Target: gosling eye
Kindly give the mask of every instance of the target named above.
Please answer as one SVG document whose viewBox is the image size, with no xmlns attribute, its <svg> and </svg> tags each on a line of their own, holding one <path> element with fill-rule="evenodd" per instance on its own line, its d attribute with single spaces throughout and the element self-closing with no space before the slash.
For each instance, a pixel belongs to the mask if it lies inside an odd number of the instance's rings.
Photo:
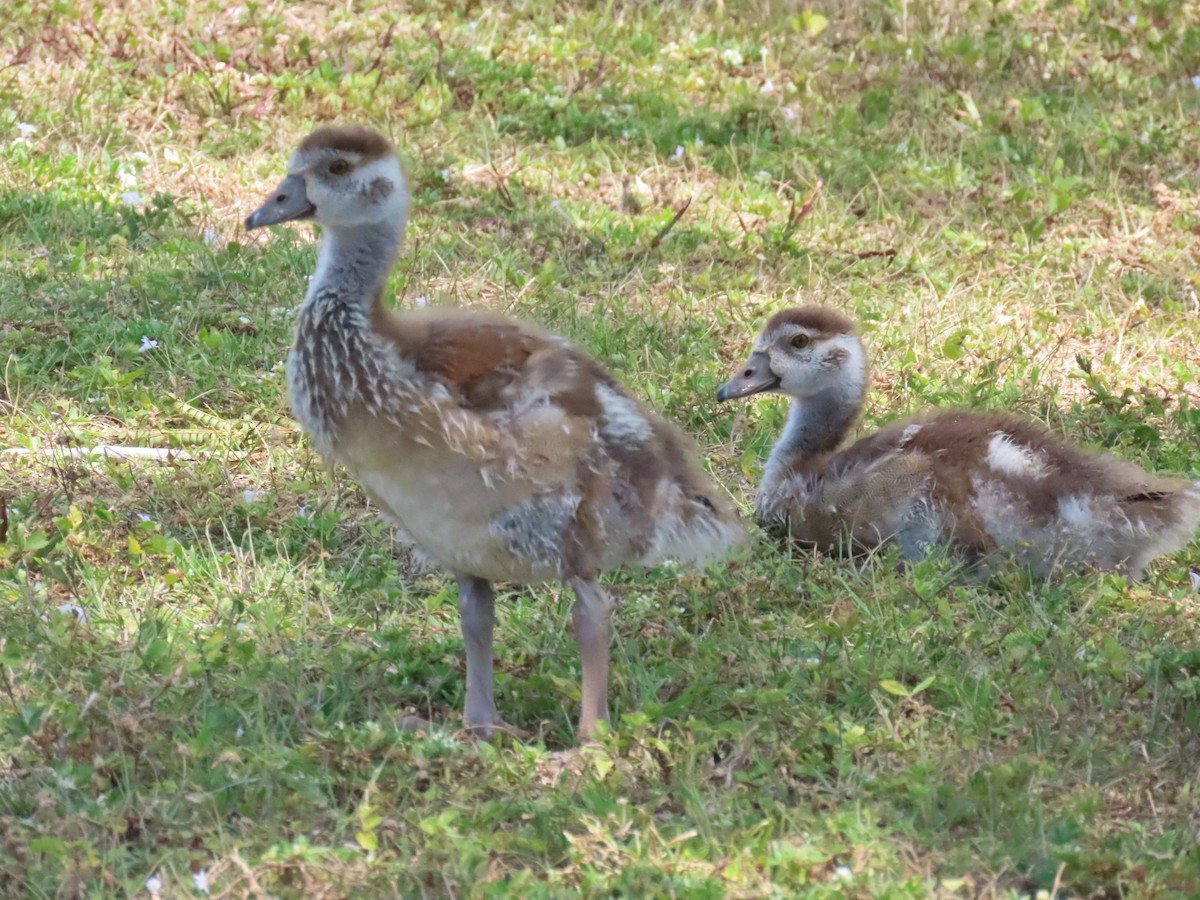
<svg viewBox="0 0 1200 900">
<path fill-rule="evenodd" d="M 811 338 L 808 334 L 800 333 L 792 337 L 790 342 L 792 347 L 796 349 L 803 349 L 809 346 L 811 342 Z"/>
<path fill-rule="evenodd" d="M 349 163 L 343 159 L 334 159 L 328 166 L 327 171 L 333 175 L 344 175 L 349 171 L 350 167 Z"/>
</svg>

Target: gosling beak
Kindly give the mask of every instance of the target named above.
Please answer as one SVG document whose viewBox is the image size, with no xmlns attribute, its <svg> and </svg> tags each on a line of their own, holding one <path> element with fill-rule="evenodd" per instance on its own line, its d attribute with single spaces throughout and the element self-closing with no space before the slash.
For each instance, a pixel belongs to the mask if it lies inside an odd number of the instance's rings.
<svg viewBox="0 0 1200 900">
<path fill-rule="evenodd" d="M 771 370 L 769 356 L 764 352 L 754 352 L 742 367 L 738 374 L 721 386 L 717 393 L 718 402 L 744 397 L 774 389 L 780 385 L 780 378 Z"/>
<path fill-rule="evenodd" d="M 299 175 L 288 175 L 276 188 L 261 206 L 246 218 L 244 227 L 248 230 L 294 220 L 311 218 L 317 209 L 307 198 L 304 179 Z"/>
</svg>

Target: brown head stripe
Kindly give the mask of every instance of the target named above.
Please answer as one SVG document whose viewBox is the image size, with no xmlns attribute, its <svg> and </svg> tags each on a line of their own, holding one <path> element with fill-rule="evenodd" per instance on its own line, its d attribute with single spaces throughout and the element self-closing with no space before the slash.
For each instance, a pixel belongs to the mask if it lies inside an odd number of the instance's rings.
<svg viewBox="0 0 1200 900">
<path fill-rule="evenodd" d="M 787 308 L 773 315 L 767 324 L 765 330 L 769 331 L 786 324 L 794 325 L 828 334 L 844 333 L 851 334 L 855 331 L 853 322 L 848 318 L 829 308 L 813 306 Z"/>
<path fill-rule="evenodd" d="M 338 126 L 324 126 L 317 129 L 304 138 L 298 148 L 303 152 L 323 149 L 358 153 L 365 159 L 372 159 L 391 154 L 393 149 L 387 139 L 373 129 L 358 125 L 342 125 Z"/>
</svg>

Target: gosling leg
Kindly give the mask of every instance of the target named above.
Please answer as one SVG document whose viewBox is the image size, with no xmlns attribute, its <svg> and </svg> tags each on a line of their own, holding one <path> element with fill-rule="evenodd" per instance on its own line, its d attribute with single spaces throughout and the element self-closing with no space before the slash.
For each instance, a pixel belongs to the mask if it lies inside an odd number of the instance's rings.
<svg viewBox="0 0 1200 900">
<path fill-rule="evenodd" d="M 458 605 L 466 652 L 467 680 L 463 719 L 463 726 L 474 735 L 489 741 L 496 730 L 513 730 L 499 717 L 494 701 L 493 678 L 494 591 L 486 580 L 460 574 L 457 578 L 458 588 Z"/>
<path fill-rule="evenodd" d="M 578 732 L 579 741 L 585 741 L 595 737 L 597 722 L 608 721 L 608 670 L 610 658 L 610 619 L 614 603 L 605 590 L 593 580 L 573 580 L 570 584 L 575 594 L 572 616 L 577 640 L 580 648 L 582 664 L 582 702 Z"/>
</svg>

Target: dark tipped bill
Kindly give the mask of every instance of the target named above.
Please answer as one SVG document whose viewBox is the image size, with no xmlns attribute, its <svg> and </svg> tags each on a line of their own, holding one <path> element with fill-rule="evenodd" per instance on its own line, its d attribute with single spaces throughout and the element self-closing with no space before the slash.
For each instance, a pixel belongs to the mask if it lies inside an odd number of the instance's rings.
<svg viewBox="0 0 1200 900">
<path fill-rule="evenodd" d="M 717 393 L 717 400 L 720 402 L 748 396 L 777 388 L 781 381 L 771 369 L 769 356 L 764 352 L 755 352 L 741 368 L 738 374 L 721 386 Z"/>
<path fill-rule="evenodd" d="M 310 218 L 315 212 L 315 207 L 308 199 L 303 178 L 298 175 L 289 175 L 282 181 L 261 206 L 247 217 L 244 224 L 247 230 L 294 220 Z"/>
</svg>

